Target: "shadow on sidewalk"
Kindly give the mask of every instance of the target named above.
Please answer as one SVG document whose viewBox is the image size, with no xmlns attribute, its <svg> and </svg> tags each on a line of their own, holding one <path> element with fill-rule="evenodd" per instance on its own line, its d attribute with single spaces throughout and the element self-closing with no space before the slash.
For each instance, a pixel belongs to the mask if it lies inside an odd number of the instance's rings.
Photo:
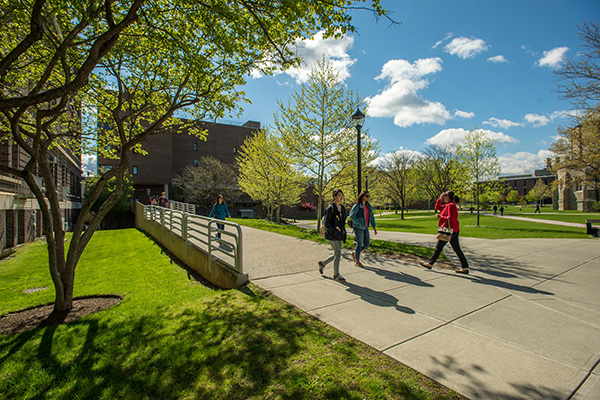
<svg viewBox="0 0 600 400">
<path fill-rule="evenodd" d="M 434 287 L 434 285 L 424 281 L 417 277 L 401 272 L 400 273 L 383 269 L 370 266 L 366 266 L 364 269 L 374 272 L 378 275 L 390 280 L 397 282 L 401 282 L 417 286 L 426 287 Z"/>
<path fill-rule="evenodd" d="M 346 281 L 345 282 L 338 282 L 346 287 L 348 292 L 355 294 L 361 297 L 361 299 L 367 302 L 380 307 L 394 307 L 397 311 L 409 314 L 415 314 L 414 310 L 408 307 L 398 305 L 398 299 L 387 293 L 378 291 Z M 323 278 L 330 279 L 328 277 Z"/>
</svg>

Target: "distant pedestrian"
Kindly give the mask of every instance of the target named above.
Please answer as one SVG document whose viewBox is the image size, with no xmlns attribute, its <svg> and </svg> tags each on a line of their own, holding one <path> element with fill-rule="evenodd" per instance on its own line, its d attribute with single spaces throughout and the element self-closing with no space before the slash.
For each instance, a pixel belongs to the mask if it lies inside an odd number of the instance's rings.
<svg viewBox="0 0 600 400">
<path fill-rule="evenodd" d="M 165 192 L 163 192 L 162 191 L 161 196 L 158 200 L 158 205 L 165 208 L 169 208 L 169 201 L 167 197 Z"/>
<path fill-rule="evenodd" d="M 364 268 L 364 265 L 360 261 L 361 252 L 370 246 L 370 237 L 368 228 L 372 226 L 375 235 L 377 235 L 376 225 L 372 207 L 369 202 L 370 196 L 369 192 L 365 190 L 360 193 L 355 205 L 351 209 L 349 216 L 352 222 L 356 241 L 356 247 L 352 255 L 353 260 L 358 267 Z"/>
<path fill-rule="evenodd" d="M 448 226 L 453 229 L 453 232 L 450 241 L 451 246 L 461 262 L 461 270 L 455 270 L 456 273 L 469 274 L 468 263 L 459 243 L 459 230 L 458 211 L 454 202 L 455 196 L 452 190 L 441 194 L 436 202 L 435 209 L 441 211 L 441 212 L 435 216 L 439 219 L 438 224 L 439 227 Z M 430 270 L 437 260 L 447 242 L 446 241 L 438 240 L 434 252 L 428 262 L 420 262 L 420 265 Z"/>
<path fill-rule="evenodd" d="M 209 215 L 210 218 L 214 218 L 220 220 L 224 220 L 227 218 L 231 218 L 228 208 L 226 204 L 222 195 L 218 195 L 216 202 L 213 207 Z M 220 231 L 224 231 L 224 224 L 217 223 L 217 227 Z M 220 240 L 221 234 L 219 231 L 216 235 Z"/>
<path fill-rule="evenodd" d="M 500 209 L 500 215 L 503 216 L 504 211 L 504 207 L 502 206 L 501 205 L 499 211 Z"/>
<path fill-rule="evenodd" d="M 541 215 L 540 205 L 538 204 L 540 203 L 536 204 L 536 208 L 534 212 L 535 213 L 540 213 Z"/>
<path fill-rule="evenodd" d="M 158 205 L 157 199 L 156 196 L 152 196 L 150 202 L 150 204 L 155 206 Z"/>
<path fill-rule="evenodd" d="M 497 213 L 498 208 L 497 205 L 494 205 L 493 208 L 493 215 L 496 215 Z"/>
<path fill-rule="evenodd" d="M 343 192 L 339 189 L 333 190 L 333 200 L 325 211 L 324 219 L 325 229 L 325 237 L 329 242 L 333 249 L 334 253 L 324 261 L 318 261 L 320 275 L 322 275 L 326 265 L 333 261 L 333 279 L 344 283 L 345 279 L 339 274 L 339 266 L 341 258 L 342 242 L 346 242 L 347 234 L 345 226 L 347 215 L 346 208 L 341 204 L 344 197 Z"/>
</svg>

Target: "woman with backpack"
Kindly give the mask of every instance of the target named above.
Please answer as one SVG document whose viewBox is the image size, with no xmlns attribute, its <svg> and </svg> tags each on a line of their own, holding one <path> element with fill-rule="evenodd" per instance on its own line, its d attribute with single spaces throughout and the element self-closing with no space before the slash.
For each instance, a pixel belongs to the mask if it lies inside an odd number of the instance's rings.
<svg viewBox="0 0 600 400">
<path fill-rule="evenodd" d="M 356 266 L 363 268 L 365 267 L 360 261 L 360 253 L 370 246 L 370 237 L 368 228 L 372 226 L 375 235 L 377 235 L 375 220 L 373 210 L 369 201 L 370 195 L 368 191 L 364 190 L 359 195 L 355 205 L 352 208 L 349 215 L 351 220 L 356 240 L 356 246 L 355 251 L 351 254 Z"/>
<path fill-rule="evenodd" d="M 343 200 L 343 192 L 339 189 L 333 190 L 333 200 L 327 208 L 324 215 L 325 237 L 332 246 L 334 253 L 324 261 L 318 261 L 319 273 L 322 275 L 325 268 L 332 260 L 334 264 L 333 279 L 344 283 L 345 279 L 339 274 L 339 266 L 341 258 L 342 242 L 345 242 L 347 235 L 345 226 L 347 215 L 345 207 L 341 204 Z"/>
<path fill-rule="evenodd" d="M 447 227 L 452 228 L 453 232 L 449 241 L 454 251 L 460 260 L 462 268 L 454 272 L 468 275 L 469 269 L 468 263 L 459 243 L 459 229 L 458 212 L 455 201 L 459 202 L 453 191 L 449 191 L 441 194 L 436 202 L 435 209 L 441 212 L 435 216 L 438 218 L 438 227 Z M 438 258 L 447 242 L 443 240 L 438 240 L 434 252 L 428 262 L 420 262 L 420 265 L 430 270 Z"/>
</svg>

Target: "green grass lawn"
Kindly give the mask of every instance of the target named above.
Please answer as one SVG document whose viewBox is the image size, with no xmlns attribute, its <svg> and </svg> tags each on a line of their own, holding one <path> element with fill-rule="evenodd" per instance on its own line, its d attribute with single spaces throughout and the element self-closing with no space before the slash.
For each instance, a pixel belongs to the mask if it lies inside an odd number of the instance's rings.
<svg viewBox="0 0 600 400">
<path fill-rule="evenodd" d="M 300 239 L 309 240 L 325 244 L 330 243 L 318 234 L 315 229 L 305 229 L 299 226 L 284 224 L 278 224 L 269 220 L 259 219 L 236 219 L 234 218 L 229 221 L 243 225 L 284 235 L 295 237 Z M 378 240 L 371 237 L 370 246 L 366 251 L 377 255 L 394 255 L 401 254 L 412 255 L 424 258 L 429 258 L 432 252 L 432 248 L 388 241 Z M 343 244 L 343 248 L 351 250 L 355 248 L 354 240 L 350 235 L 349 239 Z M 444 254 L 440 254 L 440 259 L 444 260 L 448 260 Z"/>
<path fill-rule="evenodd" d="M 460 398 L 457 394 L 319 321 L 252 285 L 236 290 L 211 290 L 190 279 L 185 271 L 169 259 L 154 242 L 138 230 L 98 231 L 86 250 L 76 271 L 75 295 L 117 294 L 124 297 L 121 304 L 70 323 L 9 336 L 0 335 L 0 391 L 2 399 L 340 399 L 437 399 Z M 54 301 L 53 290 L 49 275 L 45 242 L 39 241 L 20 248 L 14 257 L 0 261 L 0 314 Z M 26 294 L 25 289 L 45 286 L 49 289 Z"/>
<path fill-rule="evenodd" d="M 534 222 L 513 220 L 483 215 L 480 216 L 480 226 L 476 227 L 476 214 L 468 214 L 461 214 L 459 218 L 461 237 L 469 237 L 493 239 L 518 238 L 589 238 L 584 228 L 580 228 L 561 226 Z M 433 216 L 429 218 L 424 218 L 400 220 L 396 219 L 377 219 L 377 230 L 398 231 L 416 233 L 423 233 L 434 234 L 437 226 L 437 219 Z"/>
</svg>

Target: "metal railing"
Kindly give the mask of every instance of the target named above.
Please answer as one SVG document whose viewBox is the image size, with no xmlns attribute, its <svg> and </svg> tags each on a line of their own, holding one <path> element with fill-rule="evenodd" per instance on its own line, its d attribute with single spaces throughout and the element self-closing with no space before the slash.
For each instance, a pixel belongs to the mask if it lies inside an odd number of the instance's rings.
<svg viewBox="0 0 600 400">
<path fill-rule="evenodd" d="M 194 204 L 186 203 L 175 201 L 170 201 L 170 208 L 174 210 L 179 211 L 185 212 L 191 214 L 196 214 L 196 207 Z"/>
<path fill-rule="evenodd" d="M 159 224 L 162 228 L 170 231 L 171 240 L 175 234 L 186 242 L 186 249 L 189 253 L 188 246 L 193 246 L 208 254 L 210 272 L 214 272 L 212 261 L 218 260 L 240 273 L 243 273 L 243 257 L 242 234 L 240 225 L 235 223 L 197 215 L 186 212 L 150 205 L 144 205 L 144 218 Z M 223 231 L 217 228 L 216 224 L 222 224 L 227 228 Z M 217 238 L 216 234 L 220 234 L 221 238 Z"/>
</svg>

